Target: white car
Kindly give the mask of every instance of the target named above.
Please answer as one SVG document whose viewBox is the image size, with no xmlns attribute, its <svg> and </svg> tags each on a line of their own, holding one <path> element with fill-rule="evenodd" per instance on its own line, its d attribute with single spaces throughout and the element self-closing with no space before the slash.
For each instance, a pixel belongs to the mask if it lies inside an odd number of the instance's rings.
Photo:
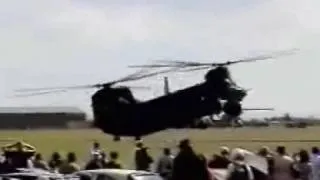
<svg viewBox="0 0 320 180">
<path fill-rule="evenodd" d="M 98 169 L 94 170 L 86 170 L 78 171 L 72 175 L 80 177 L 80 180 L 163 180 L 162 177 L 155 173 L 144 171 L 131 170 L 121 169 Z"/>
</svg>

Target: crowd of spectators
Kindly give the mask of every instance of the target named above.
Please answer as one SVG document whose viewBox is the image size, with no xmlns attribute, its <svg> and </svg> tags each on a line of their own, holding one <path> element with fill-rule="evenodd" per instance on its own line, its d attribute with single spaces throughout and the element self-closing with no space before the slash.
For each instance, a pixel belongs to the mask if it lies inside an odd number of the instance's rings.
<svg viewBox="0 0 320 180">
<path fill-rule="evenodd" d="M 284 146 L 279 146 L 273 151 L 266 147 L 262 147 L 255 155 L 266 160 L 268 168 L 266 172 L 262 172 L 256 167 L 247 162 L 244 154 L 239 152 L 231 156 L 231 150 L 227 147 L 221 147 L 220 153 L 211 155 L 213 157 L 206 158 L 203 154 L 199 154 L 194 151 L 189 139 L 184 139 L 179 144 L 179 151 L 175 154 L 171 153 L 170 148 L 164 148 L 161 156 L 156 159 L 149 154 L 148 148 L 141 142 L 137 142 L 134 158 L 136 170 L 153 171 L 158 173 L 166 180 L 211 180 L 215 178 L 211 172 L 214 169 L 224 169 L 226 173 L 226 180 L 320 180 L 320 153 L 318 147 L 313 147 L 309 152 L 303 149 L 296 153 L 289 155 Z M 66 157 L 62 157 L 59 153 L 54 152 L 48 161 L 44 160 L 41 154 L 37 153 L 29 157 L 26 164 L 20 164 L 21 167 L 36 168 L 64 174 L 70 174 L 80 170 L 103 169 L 107 168 L 118 169 L 125 168 L 119 161 L 119 155 L 117 151 L 106 152 L 101 148 L 99 143 L 95 142 L 91 150 L 91 158 L 82 168 L 78 163 L 76 154 L 72 152 L 68 153 Z M 16 168 L 17 162 L 14 166 L 14 158 L 5 157 L 1 162 L 0 172 L 9 172 Z"/>
</svg>

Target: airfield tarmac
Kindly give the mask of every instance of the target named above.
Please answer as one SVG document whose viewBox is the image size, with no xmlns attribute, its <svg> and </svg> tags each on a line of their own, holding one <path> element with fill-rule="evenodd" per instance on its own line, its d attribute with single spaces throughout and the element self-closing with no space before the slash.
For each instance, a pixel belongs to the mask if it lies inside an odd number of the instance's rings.
<svg viewBox="0 0 320 180">
<path fill-rule="evenodd" d="M 242 147 L 254 151 L 263 145 L 273 148 L 278 145 L 285 145 L 289 152 L 296 151 L 302 148 L 310 149 L 313 145 L 320 146 L 320 126 L 316 126 L 303 129 L 292 129 L 281 127 L 270 127 L 250 128 L 248 127 L 232 129 L 233 128 L 219 129 L 195 130 L 169 130 L 154 134 L 143 138 L 146 145 L 150 147 L 150 151 L 155 158 L 160 154 L 163 147 L 170 147 L 175 151 L 177 143 L 181 139 L 187 137 L 191 139 L 194 146 L 197 151 L 203 153 L 208 157 L 214 152 L 218 152 L 220 146 L 225 145 L 231 147 Z M 82 162 L 89 158 L 89 152 L 93 141 L 98 140 L 106 151 L 117 150 L 120 154 L 120 160 L 129 167 L 133 164 L 134 138 L 124 138 L 119 142 L 113 142 L 113 137 L 105 134 L 98 130 L 88 129 L 82 130 L 30 130 L 22 131 L 14 130 L 10 131 L 5 130 L 0 132 L 1 145 L 9 143 L 9 140 L 21 139 L 33 145 L 48 159 L 53 151 L 57 151 L 64 153 L 71 151 L 76 152 L 80 161 Z"/>
</svg>

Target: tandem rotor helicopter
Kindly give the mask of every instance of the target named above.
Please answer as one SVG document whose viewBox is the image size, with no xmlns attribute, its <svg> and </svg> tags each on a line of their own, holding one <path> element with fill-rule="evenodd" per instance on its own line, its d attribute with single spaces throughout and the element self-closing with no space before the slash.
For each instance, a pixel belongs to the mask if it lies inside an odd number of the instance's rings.
<svg viewBox="0 0 320 180">
<path fill-rule="evenodd" d="M 252 62 L 276 58 L 282 56 L 293 54 L 297 49 L 277 52 L 271 54 L 247 58 L 235 61 L 231 61 L 224 63 L 206 63 L 192 62 L 172 61 L 160 64 L 133 66 L 128 66 L 132 68 L 142 68 L 142 71 L 130 75 L 121 79 L 105 83 L 80 86 L 27 89 L 16 90 L 16 92 L 32 92 L 28 95 L 35 95 L 59 92 L 76 89 L 93 88 L 100 88 L 91 97 L 91 104 L 94 118 L 93 121 L 93 126 L 102 130 L 103 132 L 115 136 L 114 140 L 118 140 L 124 136 L 134 137 L 137 139 L 150 134 L 168 129 L 177 128 L 186 128 L 193 124 L 195 120 L 205 116 L 218 115 L 223 113 L 233 118 L 239 117 L 243 111 L 241 103 L 247 95 L 247 90 L 238 87 L 231 78 L 227 66 L 239 63 Z M 199 83 L 189 87 L 162 95 L 146 101 L 140 101 L 134 98 L 129 86 L 117 86 L 115 84 L 138 80 L 160 74 L 180 71 L 184 72 L 198 70 L 209 69 L 204 78 L 204 82 Z M 144 68 L 161 68 L 166 67 L 171 69 L 155 72 L 147 74 L 143 74 Z"/>
</svg>

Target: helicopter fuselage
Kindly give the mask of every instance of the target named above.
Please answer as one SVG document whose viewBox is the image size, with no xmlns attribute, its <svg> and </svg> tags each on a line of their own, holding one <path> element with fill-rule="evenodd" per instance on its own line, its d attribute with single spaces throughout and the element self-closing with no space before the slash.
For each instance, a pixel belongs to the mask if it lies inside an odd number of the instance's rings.
<svg viewBox="0 0 320 180">
<path fill-rule="evenodd" d="M 138 137 L 143 136 L 170 128 L 182 128 L 187 127 L 194 123 L 194 120 L 208 115 L 219 114 L 223 111 L 228 114 L 232 114 L 232 116 L 237 116 L 241 114 L 241 107 L 240 102 L 247 94 L 241 89 L 233 88 L 227 81 L 211 77 L 207 78 L 205 82 L 155 98 L 147 101 L 139 102 L 133 98 L 131 91 L 127 88 L 107 88 L 97 91 L 92 97 L 92 104 L 94 115 L 94 123 L 96 127 L 100 129 L 105 133 L 117 136 L 129 136 Z M 219 100 L 225 100 L 228 102 L 223 106 Z"/>
</svg>

